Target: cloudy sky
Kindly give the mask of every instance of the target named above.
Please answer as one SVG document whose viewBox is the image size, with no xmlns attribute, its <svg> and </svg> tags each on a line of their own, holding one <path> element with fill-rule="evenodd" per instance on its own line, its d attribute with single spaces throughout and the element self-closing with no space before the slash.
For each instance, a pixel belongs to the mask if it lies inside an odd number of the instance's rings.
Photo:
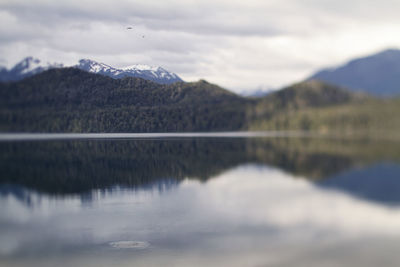
<svg viewBox="0 0 400 267">
<path fill-rule="evenodd" d="M 46 61 L 74 64 L 81 58 L 89 58 L 117 67 L 140 63 L 163 67 L 178 74 L 186 81 L 193 81 L 202 78 L 237 92 L 262 88 L 277 88 L 303 79 L 320 68 L 343 63 L 349 59 L 377 52 L 384 49 L 400 47 L 400 35 L 398 31 L 400 24 L 400 0 L 394 0 L 245 0 L 116 0 L 112 1 L 100 0 L 0 0 L 0 64 L 10 67 L 26 56 L 34 56 Z"/>
</svg>

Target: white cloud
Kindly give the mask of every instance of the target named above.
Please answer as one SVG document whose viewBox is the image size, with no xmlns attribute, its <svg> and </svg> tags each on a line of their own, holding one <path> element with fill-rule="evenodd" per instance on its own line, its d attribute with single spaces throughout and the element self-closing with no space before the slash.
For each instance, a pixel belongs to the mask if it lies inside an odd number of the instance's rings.
<svg viewBox="0 0 400 267">
<path fill-rule="evenodd" d="M 239 167 L 224 173 L 218 177 L 209 181 L 205 186 L 205 190 L 197 199 L 207 202 L 212 202 L 212 205 L 206 205 L 217 209 L 216 213 L 223 213 L 225 217 L 233 221 L 241 221 L 245 217 L 248 224 L 261 225 L 270 224 L 285 232 L 295 233 L 297 237 L 302 233 L 316 236 L 320 233 L 324 233 L 331 238 L 335 236 L 343 238 L 372 236 L 377 235 L 400 236 L 398 226 L 400 222 L 400 207 L 389 207 L 353 197 L 339 191 L 322 189 L 317 187 L 306 179 L 300 179 L 279 170 L 267 167 L 256 167 L 252 165 Z M 246 182 L 242 183 L 245 177 Z"/>
</svg>

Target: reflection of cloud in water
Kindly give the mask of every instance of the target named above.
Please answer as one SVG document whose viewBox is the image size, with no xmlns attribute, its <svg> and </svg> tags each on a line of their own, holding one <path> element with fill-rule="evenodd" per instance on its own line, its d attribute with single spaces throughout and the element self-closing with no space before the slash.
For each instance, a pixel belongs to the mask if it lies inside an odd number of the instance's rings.
<svg viewBox="0 0 400 267">
<path fill-rule="evenodd" d="M 115 242 L 110 242 L 109 244 L 112 248 L 119 249 L 145 249 L 149 247 L 151 245 L 147 242 L 143 241 L 113 241 Z"/>
<path fill-rule="evenodd" d="M 78 267 L 83 261 L 86 266 L 113 263 L 144 266 L 153 264 L 181 265 L 234 265 L 238 266 L 279 263 L 283 266 L 297 265 L 304 266 L 311 262 L 318 266 L 329 265 L 328 257 L 334 263 L 343 262 L 351 265 L 374 266 L 380 262 L 362 262 L 358 255 L 382 247 L 377 253 L 383 253 L 383 248 L 391 253 L 400 235 L 400 209 L 370 202 L 347 195 L 343 192 L 323 189 L 304 179 L 299 179 L 280 170 L 252 165 L 245 165 L 226 172 L 204 183 L 194 180 L 185 180 L 173 190 L 162 191 L 118 189 L 112 192 L 99 191 L 91 205 L 87 205 L 79 196 L 60 198 L 41 195 L 41 201 L 32 206 L 27 206 L 11 195 L 0 198 L 0 206 L 7 211 L 0 215 L 0 256 L 7 257 L 23 262 L 27 254 L 36 255 L 34 265 L 41 266 L 39 260 L 47 259 L 51 255 L 62 254 Z M 100 251 L 97 258 L 85 251 L 101 249 L 103 245 L 116 240 L 138 240 L 151 243 L 151 248 L 143 254 L 131 254 L 118 249 L 118 256 L 112 251 Z M 387 254 L 389 263 L 398 254 Z"/>
<path fill-rule="evenodd" d="M 212 206 L 220 209 L 220 212 L 237 219 L 259 224 L 271 224 L 285 229 L 295 227 L 302 231 L 306 228 L 313 231 L 322 230 L 328 230 L 334 232 L 345 232 L 346 235 L 351 234 L 400 234 L 400 208 L 390 207 L 376 204 L 358 199 L 338 191 L 330 191 L 322 190 L 304 179 L 294 179 L 291 175 L 276 169 L 267 168 L 262 169 L 249 166 L 238 168 L 223 174 L 217 179 L 210 180 L 206 186 L 208 190 L 202 191 L 205 200 L 214 202 Z"/>
</svg>

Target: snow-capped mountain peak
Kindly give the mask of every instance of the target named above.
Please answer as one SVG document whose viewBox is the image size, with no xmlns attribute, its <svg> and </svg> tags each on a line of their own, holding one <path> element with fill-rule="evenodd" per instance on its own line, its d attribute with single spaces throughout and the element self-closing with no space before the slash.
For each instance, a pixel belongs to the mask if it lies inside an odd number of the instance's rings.
<svg viewBox="0 0 400 267">
<path fill-rule="evenodd" d="M 114 78 L 116 78 L 115 76 L 120 74 L 123 72 L 120 70 L 112 67 L 104 63 L 100 63 L 89 59 L 82 59 L 78 62 L 80 63 L 74 67 L 93 73 L 95 73 L 110 76 Z"/>
<path fill-rule="evenodd" d="M 117 68 L 110 66 L 106 64 L 87 59 L 81 59 L 76 67 L 89 72 L 96 73 L 112 77 L 112 78 L 137 77 L 145 79 L 154 81 L 154 82 L 167 84 L 175 82 L 182 81 L 177 75 L 166 70 L 160 67 L 156 67 L 143 64 L 138 64 L 132 65 L 125 67 Z"/>
<path fill-rule="evenodd" d="M 13 69 L 17 69 L 20 70 L 21 73 L 27 73 L 32 71 L 39 67 L 42 67 L 40 63 L 42 62 L 38 59 L 31 57 L 27 57 L 15 66 Z"/>
</svg>

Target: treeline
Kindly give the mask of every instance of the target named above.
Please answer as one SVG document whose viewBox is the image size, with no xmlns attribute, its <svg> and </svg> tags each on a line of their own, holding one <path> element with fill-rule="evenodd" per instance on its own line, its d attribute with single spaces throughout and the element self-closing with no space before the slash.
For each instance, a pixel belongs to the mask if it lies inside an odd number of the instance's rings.
<svg viewBox="0 0 400 267">
<path fill-rule="evenodd" d="M 16 111 L 12 111 L 6 110 L 1 112 L 0 121 L 0 130 L 4 132 L 24 132 L 28 131 L 33 132 L 171 132 L 194 131 L 222 131 L 246 129 L 245 112 L 238 108 L 227 106 L 202 105 L 195 106 L 179 105 L 177 106 L 151 107 L 135 107 L 107 108 L 91 110 L 84 110 L 74 109 L 66 111 L 54 109 L 23 109 Z"/>
</svg>

